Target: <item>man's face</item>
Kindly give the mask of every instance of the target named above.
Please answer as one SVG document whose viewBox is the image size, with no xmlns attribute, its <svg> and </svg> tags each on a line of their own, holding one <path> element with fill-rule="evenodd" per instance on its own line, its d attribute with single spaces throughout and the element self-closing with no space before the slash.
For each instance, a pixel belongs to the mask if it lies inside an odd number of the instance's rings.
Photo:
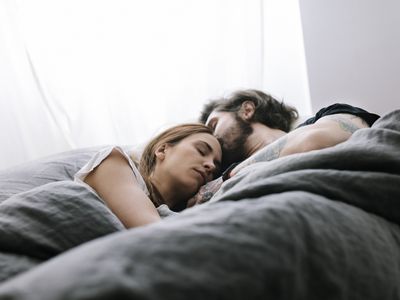
<svg viewBox="0 0 400 300">
<path fill-rule="evenodd" d="M 253 130 L 250 123 L 246 122 L 234 112 L 223 112 L 213 111 L 209 116 L 205 124 L 212 129 L 215 135 L 222 143 L 222 149 L 223 153 L 222 160 L 222 169 L 228 168 L 230 164 L 241 161 L 247 158 L 246 155 L 246 142 Z"/>
</svg>

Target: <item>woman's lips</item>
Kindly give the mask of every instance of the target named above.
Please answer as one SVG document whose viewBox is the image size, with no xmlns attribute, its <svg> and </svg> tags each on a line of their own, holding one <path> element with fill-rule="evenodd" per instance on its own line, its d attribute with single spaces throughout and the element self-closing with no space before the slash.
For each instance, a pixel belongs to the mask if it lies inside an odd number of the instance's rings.
<svg viewBox="0 0 400 300">
<path fill-rule="evenodd" d="M 194 171 L 200 175 L 202 179 L 202 185 L 206 184 L 206 179 L 207 177 L 205 172 L 197 169 L 194 169 Z"/>
</svg>

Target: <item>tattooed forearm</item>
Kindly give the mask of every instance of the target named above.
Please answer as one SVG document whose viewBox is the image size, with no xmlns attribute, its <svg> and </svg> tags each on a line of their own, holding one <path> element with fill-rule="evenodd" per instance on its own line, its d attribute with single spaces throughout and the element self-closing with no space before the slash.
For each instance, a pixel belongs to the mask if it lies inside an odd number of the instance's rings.
<svg viewBox="0 0 400 300">
<path fill-rule="evenodd" d="M 209 200 L 210 200 L 214 193 L 213 193 L 211 188 L 207 187 L 206 186 L 203 190 L 199 191 L 198 200 L 200 200 L 196 203 L 203 203 Z"/>
<path fill-rule="evenodd" d="M 218 191 L 221 186 L 223 182 L 222 177 L 220 177 L 208 183 L 207 184 L 201 187 L 197 194 L 188 201 L 187 207 L 190 207 L 199 204 L 204 203 L 210 200 L 214 194 Z"/>
<path fill-rule="evenodd" d="M 275 160 L 273 159 L 279 158 L 283 148 L 284 148 L 287 142 L 287 137 L 285 136 L 280 138 L 274 142 L 268 145 L 256 153 L 252 156 L 241 163 L 236 167 L 232 170 L 231 175 L 235 175 L 238 171 L 247 166 L 253 164 L 257 162 Z"/>
</svg>

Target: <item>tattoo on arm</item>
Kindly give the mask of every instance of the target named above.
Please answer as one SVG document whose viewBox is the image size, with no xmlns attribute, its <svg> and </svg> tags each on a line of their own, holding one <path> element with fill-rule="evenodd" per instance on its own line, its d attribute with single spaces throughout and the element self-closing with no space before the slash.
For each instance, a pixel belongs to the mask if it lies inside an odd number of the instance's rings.
<svg viewBox="0 0 400 300">
<path fill-rule="evenodd" d="M 287 142 L 287 137 L 285 136 L 280 138 L 274 142 L 268 145 L 255 154 L 253 157 L 254 162 L 267 161 L 269 161 L 280 157 L 281 152 Z"/>
<path fill-rule="evenodd" d="M 200 204 L 209 201 L 212 197 L 219 189 L 223 182 L 222 177 L 220 177 L 208 183 L 205 185 L 203 185 L 195 196 L 195 202 L 196 204 Z"/>
<path fill-rule="evenodd" d="M 346 132 L 353 133 L 357 130 L 361 128 L 357 126 L 350 120 L 352 119 L 359 118 L 355 116 L 354 116 L 350 119 L 338 116 L 332 116 L 331 119 L 336 122 L 337 122 L 341 129 Z"/>
<path fill-rule="evenodd" d="M 285 146 L 287 142 L 287 138 L 288 137 L 284 136 L 260 150 L 252 156 L 241 163 L 232 171 L 232 174 L 236 174 L 238 171 L 247 166 L 257 162 L 275 160 L 273 159 L 279 158 L 282 150 Z"/>
<path fill-rule="evenodd" d="M 206 187 L 205 186 L 204 190 L 200 191 L 199 194 L 199 203 L 203 203 L 208 201 L 209 200 L 210 200 L 213 195 L 213 193 L 210 188 Z"/>
</svg>

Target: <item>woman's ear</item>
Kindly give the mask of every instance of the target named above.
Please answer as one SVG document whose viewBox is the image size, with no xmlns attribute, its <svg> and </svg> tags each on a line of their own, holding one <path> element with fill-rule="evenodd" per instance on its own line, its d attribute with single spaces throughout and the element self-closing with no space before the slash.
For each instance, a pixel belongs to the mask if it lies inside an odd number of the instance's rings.
<svg viewBox="0 0 400 300">
<path fill-rule="evenodd" d="M 168 144 L 164 144 L 160 145 L 160 146 L 156 148 L 155 154 L 156 158 L 157 158 L 162 161 L 165 159 L 166 152 L 168 147 Z"/>
<path fill-rule="evenodd" d="M 244 101 L 241 106 L 240 110 L 239 111 L 239 115 L 243 120 L 247 120 L 247 121 L 251 120 L 254 114 L 255 110 L 255 104 L 251 101 Z"/>
</svg>

